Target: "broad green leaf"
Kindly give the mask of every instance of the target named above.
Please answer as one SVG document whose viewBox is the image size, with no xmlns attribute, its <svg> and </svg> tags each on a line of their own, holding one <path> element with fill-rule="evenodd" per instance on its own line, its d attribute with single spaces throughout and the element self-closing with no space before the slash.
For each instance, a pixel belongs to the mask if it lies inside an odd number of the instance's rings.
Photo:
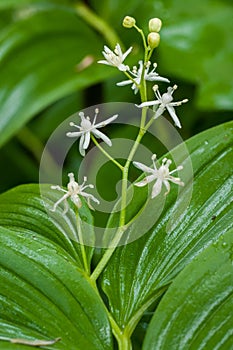
<svg viewBox="0 0 233 350">
<path fill-rule="evenodd" d="M 175 279 L 160 303 L 150 323 L 143 346 L 143 350 L 182 349 L 198 350 L 211 349 L 233 349 L 232 327 L 233 323 L 233 315 L 231 311 L 233 307 L 233 233 L 232 230 L 224 235 L 205 250 L 186 267 Z"/>
<path fill-rule="evenodd" d="M 21 227 L 16 230 L 0 227 L 0 244 L 1 248 L 0 263 L 0 349 L 25 349 L 25 346 L 17 346 L 6 342 L 7 339 L 50 340 L 60 337 L 61 341 L 53 345 L 43 347 L 47 349 L 74 349 L 81 350 L 85 348 L 91 350 L 112 349 L 111 331 L 107 316 L 102 302 L 86 276 L 80 271 L 79 266 L 70 254 L 57 244 L 52 241 L 44 239 L 42 235 L 37 235 L 34 230 L 30 230 L 29 225 L 25 228 Z M 12 227 L 18 221 L 12 218 Z M 28 213 L 33 221 L 33 213 Z M 41 230 L 47 230 L 42 224 Z M 13 205 L 12 212 L 16 209 Z M 17 195 L 15 199 L 17 204 Z"/>
<path fill-rule="evenodd" d="M 70 209 L 68 215 L 62 216 L 63 207 L 59 207 L 56 213 L 49 212 L 49 208 L 52 208 L 53 204 L 62 196 L 58 191 L 52 190 L 46 185 L 40 187 L 43 192 L 43 197 L 46 192 L 47 198 L 42 199 L 39 186 L 34 184 L 31 185 L 22 185 L 8 191 L 0 195 L 0 225 L 12 230 L 17 234 L 21 235 L 21 230 L 29 231 L 32 236 L 32 240 L 38 240 L 42 243 L 47 244 L 53 242 L 54 246 L 64 250 L 75 262 L 80 269 L 84 269 L 80 244 L 77 243 L 77 227 L 75 215 Z M 83 204 L 80 213 L 84 221 L 90 224 L 88 232 L 85 232 L 86 235 L 94 235 L 90 228 L 93 222 L 92 216 L 87 206 Z M 93 249 L 90 247 L 85 247 L 88 264 L 90 265 Z M 48 212 L 44 209 L 46 204 Z"/>
<path fill-rule="evenodd" d="M 192 162 L 194 174 L 192 199 L 184 213 L 174 216 L 174 208 L 178 208 L 186 198 L 192 179 L 186 179 L 186 185 L 177 203 L 173 190 L 166 199 L 166 204 L 162 214 L 149 232 L 134 242 L 117 248 L 102 276 L 102 287 L 108 298 L 111 311 L 120 327 L 125 328 L 130 334 L 145 310 L 157 300 L 179 272 L 215 239 L 219 237 L 232 226 L 232 219 L 230 215 L 233 211 L 231 203 L 232 197 L 232 157 L 233 123 L 228 123 L 211 129 L 196 136 L 187 141 L 187 146 L 189 150 Z M 131 214 L 135 213 L 140 207 L 147 190 L 143 188 L 137 192 L 131 210 Z M 147 223 L 146 221 L 155 215 L 155 211 L 145 212 L 145 220 L 131 230 L 140 230 Z M 182 145 L 172 151 L 185 167 L 187 159 L 183 159 Z M 158 207 L 163 198 L 163 193 L 158 198 Z"/>
<path fill-rule="evenodd" d="M 0 146 L 14 134 L 37 113 L 58 99 L 98 81 L 107 75 L 111 75 L 114 70 L 106 71 L 105 67 L 96 63 L 101 54 L 103 44 L 101 40 L 77 15 L 72 8 L 60 7 L 53 6 L 31 7 L 30 11 L 23 13 L 9 26 L 0 35 L 0 54 L 1 58 L 0 65 L 1 74 L 0 91 L 0 136 Z M 88 56 L 90 60 L 90 66 L 85 68 L 78 65 Z"/>
</svg>

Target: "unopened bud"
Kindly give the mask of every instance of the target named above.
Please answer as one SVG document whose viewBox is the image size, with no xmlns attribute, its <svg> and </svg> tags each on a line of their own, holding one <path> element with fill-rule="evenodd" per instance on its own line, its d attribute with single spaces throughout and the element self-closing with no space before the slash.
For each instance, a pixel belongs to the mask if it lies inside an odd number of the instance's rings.
<svg viewBox="0 0 233 350">
<path fill-rule="evenodd" d="M 157 34 L 160 30 L 162 26 L 162 21 L 158 18 L 152 18 L 151 20 L 150 18 L 149 25 L 149 31 L 152 32 L 157 32 Z"/>
<path fill-rule="evenodd" d="M 127 16 L 125 18 L 124 16 L 123 22 L 123 26 L 127 28 L 131 28 L 135 25 L 136 21 L 133 17 Z"/>
<path fill-rule="evenodd" d="M 157 47 L 158 47 L 158 46 L 160 42 L 160 36 L 159 34 L 155 32 L 152 32 L 148 34 L 147 40 L 149 45 L 151 49 L 153 49 Z"/>
</svg>

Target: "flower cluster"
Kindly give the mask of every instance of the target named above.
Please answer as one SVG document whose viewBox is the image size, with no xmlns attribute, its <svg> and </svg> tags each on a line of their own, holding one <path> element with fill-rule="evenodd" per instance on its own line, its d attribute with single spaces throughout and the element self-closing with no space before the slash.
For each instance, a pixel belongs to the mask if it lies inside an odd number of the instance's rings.
<svg viewBox="0 0 233 350">
<path fill-rule="evenodd" d="M 123 86 L 130 85 L 136 95 L 140 91 L 141 103 L 135 106 L 142 109 L 142 116 L 146 108 L 152 106 L 154 111 L 153 116 L 147 125 L 142 117 L 140 126 L 143 130 L 143 134 L 147 130 L 154 120 L 162 116 L 165 111 L 169 113 L 176 127 L 181 128 L 180 120 L 176 114 L 175 108 L 188 101 L 186 98 L 180 101 L 173 101 L 173 93 L 177 89 L 177 85 L 169 86 L 166 92 L 160 93 L 159 88 L 157 84 L 152 87 L 155 95 L 155 99 L 151 101 L 147 101 L 147 82 L 156 82 L 171 83 L 168 79 L 159 75 L 156 70 L 157 68 L 157 62 L 152 64 L 151 57 L 154 49 L 157 48 L 160 42 L 160 30 L 162 26 L 162 21 L 158 18 L 153 18 L 148 22 L 149 32 L 146 38 L 141 29 L 137 27 L 136 20 L 132 17 L 126 16 L 123 21 L 124 28 L 135 28 L 142 35 L 144 50 L 145 50 L 144 59 L 139 61 L 137 66 L 133 66 L 132 70 L 125 62 L 127 56 L 131 53 L 133 48 L 131 47 L 123 53 L 121 46 L 118 42 L 113 51 L 105 45 L 103 52 L 104 60 L 99 60 L 98 63 L 114 67 L 123 73 L 127 79 L 117 83 L 117 86 Z M 98 130 L 115 121 L 118 115 L 116 114 L 103 121 L 97 123 L 97 118 L 100 110 L 96 108 L 93 120 L 88 116 L 85 116 L 84 112 L 79 112 L 80 124 L 70 122 L 70 126 L 79 130 L 71 131 L 66 134 L 68 138 L 75 138 L 79 139 L 79 153 L 84 156 L 92 140 L 109 159 L 119 166 L 123 173 L 123 179 L 128 169 L 128 165 L 123 166 L 111 157 L 99 144 L 97 140 L 101 140 L 109 146 L 113 145 L 110 139 L 102 131 Z M 185 186 L 179 177 L 174 177 L 172 173 L 182 170 L 181 164 L 175 169 L 170 171 L 171 160 L 164 158 L 161 166 L 156 165 L 156 154 L 152 156 L 153 167 L 152 168 L 133 160 L 133 165 L 147 174 L 142 181 L 136 182 L 135 186 L 142 187 L 154 181 L 151 198 L 155 198 L 161 192 L 164 184 L 166 191 L 165 196 L 170 192 L 170 182 L 181 186 Z M 51 210 L 55 211 L 60 203 L 64 201 L 64 215 L 68 210 L 68 199 L 69 197 L 78 209 L 82 206 L 82 198 L 86 199 L 89 207 L 93 209 L 90 203 L 92 201 L 98 204 L 99 200 L 84 190 L 95 187 L 92 184 L 86 185 L 87 178 L 84 176 L 84 181 L 80 186 L 75 180 L 73 173 L 69 173 L 69 182 L 66 190 L 59 186 L 50 187 L 65 194 L 56 202 Z M 127 188 L 123 187 L 122 193 L 126 192 Z M 132 148 L 136 152 L 137 147 Z M 134 155 L 130 157 L 130 162 Z M 123 198 L 127 198 L 124 194 Z"/>
<path fill-rule="evenodd" d="M 117 86 L 123 86 L 132 84 L 132 88 L 135 94 L 142 88 L 143 82 L 149 81 L 153 82 L 154 81 L 170 83 L 170 81 L 166 78 L 161 76 L 155 71 L 157 67 L 157 63 L 153 63 L 153 68 L 150 72 L 151 61 L 149 59 L 154 49 L 159 45 L 160 39 L 159 32 L 162 26 L 162 21 L 158 18 L 152 18 L 149 22 L 149 32 L 147 39 L 148 47 L 145 48 L 148 53 L 147 58 L 144 62 L 141 59 L 138 63 L 139 67 L 134 66 L 131 71 L 128 65 L 122 63 L 132 50 L 132 46 L 123 54 L 119 44 L 116 45 L 114 52 L 112 52 L 106 45 L 104 48 L 103 54 L 106 59 L 97 62 L 105 64 L 115 67 L 124 73 L 128 79 L 117 83 Z M 181 101 L 173 102 L 173 92 L 177 89 L 177 85 L 169 86 L 166 92 L 161 95 L 158 88 L 158 85 L 154 85 L 153 88 L 156 99 L 152 101 L 144 101 L 137 107 L 148 107 L 153 106 L 155 111 L 155 118 L 157 118 L 163 114 L 166 109 L 177 127 L 181 128 L 181 124 L 175 111 L 175 107 L 187 102 L 188 98 Z M 139 31 L 141 32 L 137 26 L 134 17 L 126 16 L 123 21 L 123 26 L 127 28 L 135 27 Z M 144 44 L 146 40 L 143 34 Z"/>
</svg>

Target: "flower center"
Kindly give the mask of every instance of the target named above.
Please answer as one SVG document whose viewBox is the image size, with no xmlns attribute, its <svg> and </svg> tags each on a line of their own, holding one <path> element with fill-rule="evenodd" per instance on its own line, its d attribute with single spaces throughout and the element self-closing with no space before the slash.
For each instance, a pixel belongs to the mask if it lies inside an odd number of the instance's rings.
<svg viewBox="0 0 233 350">
<path fill-rule="evenodd" d="M 83 131 L 87 131 L 91 129 L 92 127 L 92 125 L 89 119 L 85 118 L 86 119 L 83 119 L 81 123 L 81 127 Z"/>
<path fill-rule="evenodd" d="M 78 194 L 80 191 L 80 187 L 76 181 L 71 181 L 73 182 L 68 183 L 67 187 L 69 192 L 73 194 Z"/>
<path fill-rule="evenodd" d="M 158 178 L 162 180 L 163 180 L 169 175 L 169 171 L 168 167 L 167 167 L 163 165 L 158 169 Z"/>
<path fill-rule="evenodd" d="M 173 101 L 173 99 L 172 95 L 168 93 L 165 93 L 163 94 L 161 99 L 163 104 L 168 104 Z"/>
</svg>

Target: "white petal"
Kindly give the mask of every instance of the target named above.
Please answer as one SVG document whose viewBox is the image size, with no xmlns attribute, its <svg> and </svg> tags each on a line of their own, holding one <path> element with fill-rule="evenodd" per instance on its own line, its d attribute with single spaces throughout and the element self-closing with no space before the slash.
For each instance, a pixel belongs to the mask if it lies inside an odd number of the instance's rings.
<svg viewBox="0 0 233 350">
<path fill-rule="evenodd" d="M 170 186 L 169 182 L 165 179 L 163 182 L 167 190 L 168 191 L 164 194 L 167 195 L 170 191 Z"/>
<path fill-rule="evenodd" d="M 134 184 L 135 185 L 139 187 L 145 186 L 146 185 L 150 183 L 155 180 L 156 176 L 154 174 L 152 175 L 146 176 L 143 180 L 139 182 Z"/>
<path fill-rule="evenodd" d="M 86 132 L 88 133 L 85 133 L 84 139 L 83 148 L 85 151 L 88 147 L 90 142 L 90 132 Z"/>
<path fill-rule="evenodd" d="M 126 80 L 121 82 L 116 83 L 117 86 L 123 86 L 128 85 L 133 83 L 134 82 L 130 80 Z"/>
<path fill-rule="evenodd" d="M 154 75 L 150 75 L 150 73 L 146 78 L 147 81 L 158 81 L 165 82 L 169 83 L 170 81 L 166 78 L 161 77 L 154 73 L 152 74 Z"/>
<path fill-rule="evenodd" d="M 96 62 L 99 63 L 109 65 L 111 66 L 112 65 L 109 61 L 105 60 L 100 60 Z"/>
<path fill-rule="evenodd" d="M 169 176 L 167 179 L 172 182 L 181 186 L 184 186 L 184 182 L 182 182 L 180 178 L 176 178 L 172 176 Z"/>
<path fill-rule="evenodd" d="M 79 151 L 82 156 L 85 156 L 85 148 L 84 150 L 83 145 L 85 140 L 85 136 L 83 133 L 80 139 L 79 146 Z"/>
<path fill-rule="evenodd" d="M 85 132 L 82 131 L 80 132 L 70 132 L 66 133 L 66 136 L 69 137 L 79 137 Z"/>
<path fill-rule="evenodd" d="M 165 109 L 165 108 L 162 104 L 161 107 L 160 105 L 156 111 L 154 119 L 155 119 L 161 116 L 163 113 Z"/>
<path fill-rule="evenodd" d="M 71 199 L 75 205 L 79 208 L 81 208 L 82 204 L 82 203 L 78 195 L 76 194 L 74 195 L 73 196 L 72 194 Z"/>
<path fill-rule="evenodd" d="M 181 128 L 181 124 L 175 112 L 175 110 L 173 106 L 171 106 L 167 105 L 166 107 L 175 124 L 177 127 Z"/>
<path fill-rule="evenodd" d="M 141 103 L 140 105 L 135 105 L 140 108 L 148 106 L 152 106 L 155 105 L 160 104 L 160 101 L 156 100 L 154 101 L 150 101 Z"/>
<path fill-rule="evenodd" d="M 115 47 L 114 51 L 121 59 L 123 55 L 123 54 L 119 43 L 117 43 Z"/>
<path fill-rule="evenodd" d="M 155 170 L 147 166 L 142 163 L 134 161 L 133 164 L 133 165 L 144 172 L 150 173 L 154 174 L 155 172 Z"/>
<path fill-rule="evenodd" d="M 99 127 L 104 127 L 108 124 L 109 124 L 113 121 L 118 117 L 118 114 L 117 114 L 115 115 L 114 115 L 106 120 L 99 123 L 95 125 L 94 124 L 94 129 L 101 128 Z"/>
<path fill-rule="evenodd" d="M 70 195 L 71 194 L 67 193 L 63 196 L 56 202 L 51 210 L 51 211 L 55 212 L 58 205 L 63 201 L 67 199 Z"/>
<path fill-rule="evenodd" d="M 129 67 L 126 65 L 122 63 L 118 65 L 117 64 L 117 68 L 121 71 L 125 71 L 129 70 Z"/>
<path fill-rule="evenodd" d="M 162 185 L 162 180 L 158 179 L 157 180 L 154 185 L 152 191 L 152 199 L 158 195 L 159 195 L 160 191 L 161 193 Z"/>
<path fill-rule="evenodd" d="M 91 194 L 83 192 L 80 193 L 83 197 L 88 198 L 92 200 L 98 204 L 101 202 Z"/>
<path fill-rule="evenodd" d="M 114 52 L 110 49 L 105 45 L 104 44 L 104 49 L 103 54 L 105 50 L 106 53 L 112 53 Z"/>
<path fill-rule="evenodd" d="M 132 50 L 132 47 L 130 47 L 122 56 L 122 63 L 124 60 Z"/>
<path fill-rule="evenodd" d="M 146 179 L 143 179 L 143 180 L 134 184 L 134 185 L 138 187 L 142 187 L 146 185 L 147 185 L 147 183 Z"/>
<path fill-rule="evenodd" d="M 100 138 L 109 146 L 113 145 L 112 144 L 111 140 L 104 134 L 100 131 L 96 129 L 93 129 L 92 132 L 97 138 Z"/>
</svg>

